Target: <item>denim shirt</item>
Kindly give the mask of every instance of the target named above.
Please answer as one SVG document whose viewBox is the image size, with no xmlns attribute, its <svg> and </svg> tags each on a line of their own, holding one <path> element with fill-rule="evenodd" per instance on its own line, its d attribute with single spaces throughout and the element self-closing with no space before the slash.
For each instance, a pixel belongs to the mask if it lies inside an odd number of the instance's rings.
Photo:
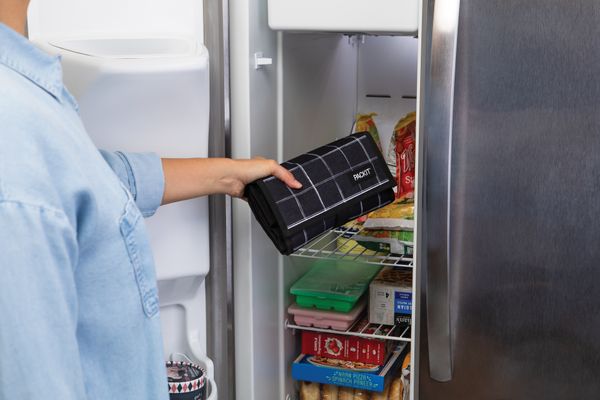
<svg viewBox="0 0 600 400">
<path fill-rule="evenodd" d="M 14 31 L 0 24 L 0 399 L 30 399 L 39 398 L 69 400 L 97 399 L 166 400 L 168 396 L 158 312 L 157 286 L 153 262 L 143 218 L 153 214 L 161 202 L 164 184 L 160 159 L 155 155 L 99 152 L 86 133 L 78 115 L 76 102 L 63 86 L 60 59 L 43 53 Z"/>
</svg>

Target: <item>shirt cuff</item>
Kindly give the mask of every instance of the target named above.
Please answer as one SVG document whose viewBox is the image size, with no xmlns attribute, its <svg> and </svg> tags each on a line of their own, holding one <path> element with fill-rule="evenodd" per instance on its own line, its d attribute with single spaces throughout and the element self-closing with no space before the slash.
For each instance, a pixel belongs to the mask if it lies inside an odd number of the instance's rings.
<svg viewBox="0 0 600 400">
<path fill-rule="evenodd" d="M 164 176 L 161 159 L 156 153 L 134 153 L 116 152 L 123 160 L 129 177 L 130 189 L 136 203 L 141 212 L 144 217 L 149 217 L 153 215 L 161 204 L 164 192 Z"/>
</svg>

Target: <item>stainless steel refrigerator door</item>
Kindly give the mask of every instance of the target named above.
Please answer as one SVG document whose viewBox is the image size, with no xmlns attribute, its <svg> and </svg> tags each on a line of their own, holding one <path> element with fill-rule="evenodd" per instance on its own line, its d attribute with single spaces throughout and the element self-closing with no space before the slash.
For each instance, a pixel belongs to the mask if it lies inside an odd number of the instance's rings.
<svg viewBox="0 0 600 400">
<path fill-rule="evenodd" d="M 558 0 L 460 0 L 453 100 L 448 99 L 448 107 L 453 106 L 451 131 L 445 151 L 438 146 L 450 132 L 436 129 L 433 99 L 429 98 L 438 79 L 430 51 L 424 60 L 422 124 L 425 181 L 423 187 L 422 239 L 419 249 L 424 284 L 422 309 L 434 314 L 422 313 L 420 343 L 419 400 L 511 400 L 600 399 L 600 246 L 597 242 L 600 237 L 600 2 L 589 0 L 573 2 Z M 447 301 L 446 316 L 440 302 L 440 285 Z M 422 33 L 426 39 L 436 30 L 428 26 Z M 448 328 L 447 347 L 443 347 L 443 329 Z M 444 269 L 447 273 L 447 294 L 443 291 Z M 442 285 L 426 278 L 441 275 Z M 441 365 L 430 365 L 429 361 L 443 360 L 450 359 Z M 443 328 L 429 333 L 428 327 Z M 443 186 L 449 187 L 444 200 Z"/>
</svg>

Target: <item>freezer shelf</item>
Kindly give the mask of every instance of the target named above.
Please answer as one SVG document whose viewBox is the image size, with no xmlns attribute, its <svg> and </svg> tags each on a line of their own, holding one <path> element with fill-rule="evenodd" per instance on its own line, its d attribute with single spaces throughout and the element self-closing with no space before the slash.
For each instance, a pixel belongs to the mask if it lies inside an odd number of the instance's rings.
<svg viewBox="0 0 600 400">
<path fill-rule="evenodd" d="M 355 237 L 361 234 L 367 230 L 361 229 L 357 229 L 356 226 L 343 226 L 325 233 L 312 241 L 292 254 L 293 257 L 297 257 L 353 261 L 384 266 L 391 266 L 413 268 L 413 256 L 397 255 L 385 252 L 378 252 L 364 248 L 356 242 L 352 243 Z M 407 246 L 412 249 L 412 245 Z"/>
<path fill-rule="evenodd" d="M 297 325 L 286 319 L 285 324 L 286 328 L 326 333 L 339 335 L 354 336 L 372 339 L 393 340 L 391 341 L 407 342 L 411 341 L 411 325 L 396 325 L 392 326 L 388 325 L 374 324 L 367 323 L 360 329 L 354 329 L 359 324 L 364 323 L 365 315 L 364 317 L 357 319 L 357 321 L 345 331 L 306 326 Z M 390 330 L 385 334 L 380 334 L 366 333 L 369 331 L 379 332 L 386 329 Z"/>
</svg>

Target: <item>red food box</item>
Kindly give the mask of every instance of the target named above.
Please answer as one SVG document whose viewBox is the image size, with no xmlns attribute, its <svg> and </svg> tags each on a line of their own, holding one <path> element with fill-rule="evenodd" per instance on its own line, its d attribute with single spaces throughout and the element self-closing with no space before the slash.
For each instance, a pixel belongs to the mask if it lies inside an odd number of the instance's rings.
<svg viewBox="0 0 600 400">
<path fill-rule="evenodd" d="M 323 357 L 364 363 L 368 364 L 381 365 L 385 364 L 390 347 L 386 341 L 377 339 L 369 339 L 353 336 L 348 336 L 317 332 L 307 331 L 302 331 L 302 353 L 310 355 L 314 355 Z"/>
</svg>

